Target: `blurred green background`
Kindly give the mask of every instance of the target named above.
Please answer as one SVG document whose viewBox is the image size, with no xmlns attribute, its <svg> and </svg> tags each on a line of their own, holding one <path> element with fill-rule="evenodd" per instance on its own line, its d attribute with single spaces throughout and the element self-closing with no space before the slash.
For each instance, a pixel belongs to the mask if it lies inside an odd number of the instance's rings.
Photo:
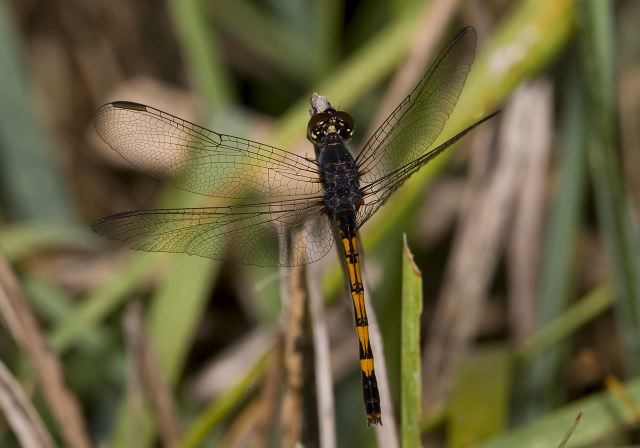
<svg viewBox="0 0 640 448">
<path fill-rule="evenodd" d="M 309 94 L 317 91 L 357 120 L 355 151 L 388 110 L 403 99 L 445 42 L 465 25 L 474 25 L 479 35 L 476 59 L 462 96 L 442 135 L 444 139 L 498 108 L 502 112 L 414 176 L 361 231 L 365 251 L 364 274 L 381 329 L 392 410 L 380 433 L 366 427 L 350 306 L 335 252 L 310 269 L 325 303 L 331 365 L 314 365 L 313 312 L 304 324 L 305 381 L 297 430 L 303 446 L 415 446 L 418 437 L 422 446 L 559 446 L 580 411 L 582 416 L 567 446 L 628 446 L 640 443 L 640 180 L 640 2 L 632 0 L 518 0 L 224 1 L 186 0 L 150 1 L 10 0 L 0 4 L 0 249 L 12 268 L 0 276 L 0 368 L 0 446 L 20 446 L 15 420 L 40 421 L 57 446 L 285 446 L 287 422 L 281 422 L 282 334 L 286 332 L 288 305 L 281 304 L 289 273 L 178 255 L 133 252 L 92 235 L 89 223 L 109 213 L 161 205 L 192 206 L 203 200 L 138 173 L 98 138 L 91 123 L 97 108 L 109 100 L 142 102 L 223 133 L 241 136 L 310 156 L 314 149 L 305 141 Z M 402 256 L 403 232 L 422 276 L 422 311 L 407 298 L 410 282 Z M 318 418 L 315 378 L 331 371 L 336 415 Z M 23 314 L 34 316 L 62 374 L 59 386 L 46 385 L 48 375 L 55 378 Z M 64 382 L 77 405 L 56 396 L 55 390 Z M 28 300 L 27 311 L 12 311 L 11 296 Z M 409 339 L 401 332 L 414 322 L 422 324 Z M 414 393 L 420 409 L 404 407 Z M 335 432 L 320 422 L 335 419 Z M 420 344 L 405 353 L 403 343 Z M 21 395 L 27 403 L 9 406 Z M 405 365 L 403 356 L 420 357 Z M 11 286 L 11 270 L 19 284 Z"/>
</svg>

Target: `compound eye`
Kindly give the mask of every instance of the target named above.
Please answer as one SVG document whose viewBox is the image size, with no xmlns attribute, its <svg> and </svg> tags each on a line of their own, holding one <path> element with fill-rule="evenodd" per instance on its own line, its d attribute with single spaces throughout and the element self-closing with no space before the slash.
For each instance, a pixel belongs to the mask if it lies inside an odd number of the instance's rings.
<svg viewBox="0 0 640 448">
<path fill-rule="evenodd" d="M 347 140 L 352 138 L 354 134 L 355 124 L 353 119 L 348 113 L 340 111 L 335 112 L 335 117 L 338 121 L 340 130 L 339 131 L 342 138 Z"/>
<path fill-rule="evenodd" d="M 310 131 L 307 137 L 311 142 L 315 144 L 322 140 L 326 134 L 326 133 L 324 129 L 325 128 L 319 127 Z"/>
<path fill-rule="evenodd" d="M 334 116 L 338 122 L 339 132 L 341 137 L 346 140 L 351 139 L 353 136 L 355 127 L 353 118 L 345 112 L 337 111 Z"/>
<path fill-rule="evenodd" d="M 350 126 L 345 125 L 340 128 L 340 135 L 343 139 L 348 140 L 352 138 L 354 134 L 354 128 Z"/>
<path fill-rule="evenodd" d="M 313 114 L 308 123 L 307 134 L 307 138 L 313 143 L 317 143 L 322 137 L 324 133 L 323 126 L 326 121 L 330 118 L 330 115 L 324 112 Z"/>
<path fill-rule="evenodd" d="M 344 124 L 352 129 L 355 128 L 355 124 L 354 119 L 347 113 L 342 111 L 338 111 L 335 113 L 335 117 Z"/>
</svg>

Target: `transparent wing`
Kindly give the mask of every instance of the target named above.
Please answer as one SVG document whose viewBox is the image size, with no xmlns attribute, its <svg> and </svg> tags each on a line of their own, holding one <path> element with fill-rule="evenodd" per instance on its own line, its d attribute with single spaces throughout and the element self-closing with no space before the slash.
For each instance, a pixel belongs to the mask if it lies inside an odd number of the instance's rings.
<svg viewBox="0 0 640 448">
<path fill-rule="evenodd" d="M 363 203 L 357 213 L 357 223 L 358 227 L 364 224 L 386 201 L 393 192 L 398 188 L 414 173 L 427 163 L 456 142 L 473 129 L 497 114 L 499 112 L 495 112 L 483 118 L 465 129 L 444 143 L 428 151 L 416 159 L 386 176 L 368 184 L 362 188 L 363 198 Z"/>
<path fill-rule="evenodd" d="M 412 173 L 442 151 L 444 147 L 432 149 L 430 147 L 441 132 L 460 95 L 475 56 L 476 34 L 472 27 L 466 27 L 451 40 L 412 92 L 395 110 L 376 131 L 356 158 L 360 179 L 361 188 L 366 192 L 377 191 L 388 195 L 400 185 L 396 182 L 406 180 L 405 173 Z M 378 200 L 384 201 L 383 195 L 378 194 Z"/>
<path fill-rule="evenodd" d="M 135 166 L 155 177 L 167 180 L 179 188 L 203 195 L 227 198 L 241 198 L 249 188 L 267 197 L 293 197 L 317 194 L 321 189 L 315 163 L 295 154 L 273 147 L 241 138 L 217 133 L 151 107 L 135 103 L 122 101 L 106 104 L 100 108 L 95 119 L 95 128 L 102 139 L 125 159 Z"/>
<path fill-rule="evenodd" d="M 261 266 L 292 266 L 314 262 L 324 256 L 334 244 L 330 222 L 324 213 L 323 201 L 319 197 L 317 202 L 308 204 L 291 201 L 221 207 L 139 210 L 111 215 L 96 222 L 92 227 L 94 231 L 108 238 L 118 240 L 135 249 L 153 252 L 174 252 L 191 254 L 214 259 L 226 259 L 245 264 Z"/>
</svg>

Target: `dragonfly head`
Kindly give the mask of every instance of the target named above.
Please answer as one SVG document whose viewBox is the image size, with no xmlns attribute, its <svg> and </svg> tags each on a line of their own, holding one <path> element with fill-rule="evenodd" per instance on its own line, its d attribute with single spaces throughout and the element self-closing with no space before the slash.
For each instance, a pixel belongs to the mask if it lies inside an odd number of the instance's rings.
<svg viewBox="0 0 640 448">
<path fill-rule="evenodd" d="M 354 136 L 355 124 L 353 118 L 345 112 L 336 110 L 331 107 L 322 112 L 319 112 L 313 115 L 308 122 L 307 135 L 308 140 L 315 145 L 321 143 L 329 134 L 336 133 L 345 141 L 349 140 Z"/>
</svg>

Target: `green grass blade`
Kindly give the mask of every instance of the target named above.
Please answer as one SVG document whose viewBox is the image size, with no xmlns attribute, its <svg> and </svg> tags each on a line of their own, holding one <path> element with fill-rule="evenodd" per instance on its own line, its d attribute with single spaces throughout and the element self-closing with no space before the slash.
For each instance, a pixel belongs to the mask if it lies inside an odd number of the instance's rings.
<svg viewBox="0 0 640 448">
<path fill-rule="evenodd" d="M 158 267 L 165 259 L 161 254 L 137 253 L 128 262 L 123 265 L 118 274 L 109 282 L 88 296 L 80 306 L 55 326 L 49 337 L 49 343 L 53 349 L 59 352 L 64 352 L 80 341 L 94 327 L 101 324 L 103 320 L 126 302 L 131 296 Z"/>
<path fill-rule="evenodd" d="M 28 224 L 22 223 L 15 225 L 9 225 L 0 227 L 0 247 L 5 255 L 9 260 L 14 261 L 26 256 L 43 251 L 59 249 L 76 250 L 96 250 L 99 246 L 100 240 L 87 229 L 75 226 L 64 225 L 57 225 L 50 223 L 40 223 Z"/>
<path fill-rule="evenodd" d="M 617 90 L 615 76 L 616 64 L 615 39 L 613 12 L 614 3 L 596 0 L 579 1 L 579 33 L 587 94 L 587 108 L 590 120 L 587 134 L 589 168 L 593 178 L 599 223 L 601 227 L 615 285 L 619 292 L 620 298 L 617 303 L 617 315 L 620 330 L 624 344 L 626 367 L 634 374 L 640 373 L 640 238 L 632 220 L 623 182 L 624 176 L 619 158 L 619 124 L 617 118 Z"/>
<path fill-rule="evenodd" d="M 73 312 L 74 305 L 72 298 L 68 296 L 64 290 L 34 276 L 25 275 L 22 280 L 23 286 L 30 303 L 39 316 L 46 321 L 59 322 L 63 320 L 68 314 Z"/>
<path fill-rule="evenodd" d="M 160 369 L 170 385 L 175 385 L 182 371 L 188 350 L 191 345 L 199 321 L 219 272 L 219 262 L 192 256 L 178 255 L 172 265 L 171 272 L 163 281 L 160 287 L 155 293 L 150 307 L 148 319 L 149 331 L 149 337 L 153 344 Z"/>
<path fill-rule="evenodd" d="M 207 11 L 211 19 L 218 28 L 231 36 L 269 66 L 275 67 L 286 75 L 293 82 L 302 84 L 311 79 L 313 63 L 309 58 L 309 52 L 304 41 L 289 29 L 271 17 L 264 14 L 251 2 L 244 0 L 231 2 L 220 0 L 211 3 Z M 269 35 L 269 40 L 263 37 Z"/>
<path fill-rule="evenodd" d="M 463 362 L 458 371 L 458 376 L 451 401 L 448 410 L 448 424 L 447 429 L 449 446 L 453 448 L 467 447 L 502 433 L 508 422 L 512 380 L 512 358 L 509 350 L 503 347 L 481 348 L 471 353 Z"/>
<path fill-rule="evenodd" d="M 580 423 L 572 434 L 570 441 L 570 446 L 603 446 L 596 443 L 607 435 L 622 431 L 625 426 L 630 425 L 636 420 L 630 407 L 608 392 L 603 392 L 583 399 L 540 417 L 536 420 L 477 446 L 479 448 L 527 448 L 550 447 L 558 446 L 578 413 L 582 411 L 583 415 Z M 624 384 L 624 389 L 631 399 L 636 402 L 640 401 L 640 378 Z"/>
<path fill-rule="evenodd" d="M 0 85 L 0 175 L 3 199 L 10 209 L 10 215 L 21 220 L 66 223 L 73 222 L 76 218 L 63 176 L 51 157 L 52 153 L 48 138 L 37 119 L 32 107 L 34 103 L 22 57 L 22 51 L 14 28 L 9 3 L 3 1 L 0 5 L 0 71 L 2 78 Z"/>
<path fill-rule="evenodd" d="M 226 105 L 234 101 L 234 91 L 230 76 L 225 69 L 219 49 L 216 42 L 216 36 L 211 31 L 205 18 L 203 2 L 199 0 L 170 0 L 168 4 L 169 10 L 177 31 L 178 39 L 181 43 L 187 65 L 197 90 L 204 96 L 207 106 L 213 111 L 222 111 Z"/>
<path fill-rule="evenodd" d="M 402 273 L 402 312 L 401 335 L 401 430 L 402 446 L 407 448 L 420 446 L 421 399 L 420 338 L 420 327 L 423 297 L 422 292 L 422 276 L 414 261 L 406 240 L 406 234 L 403 240 Z"/>
<path fill-rule="evenodd" d="M 615 300 L 614 291 L 607 285 L 596 288 L 576 303 L 543 327 L 526 343 L 517 350 L 517 356 L 522 363 L 533 358 L 540 353 L 547 353 L 555 348 L 576 331 L 611 307 Z"/>
<path fill-rule="evenodd" d="M 540 294 L 537 312 L 538 329 L 548 324 L 563 312 L 570 302 L 575 266 L 575 259 L 586 186 L 585 112 L 578 70 L 569 70 L 566 81 L 562 135 L 560 151 L 561 156 L 557 194 L 551 210 L 541 269 Z M 555 347 L 550 346 L 543 353 L 539 352 L 530 364 L 523 366 L 521 381 L 521 396 L 516 411 L 516 420 L 526 420 L 552 407 L 558 399 L 555 386 L 566 346 L 560 345 Z"/>
<path fill-rule="evenodd" d="M 314 77 L 318 78 L 325 74 L 330 68 L 336 65 L 340 52 L 340 43 L 342 39 L 343 30 L 341 28 L 344 12 L 342 6 L 342 2 L 338 0 L 324 0 L 314 2 L 313 11 L 313 37 L 311 54 L 315 55 L 312 61 L 307 61 L 313 64 L 314 68 Z"/>
<path fill-rule="evenodd" d="M 49 324 L 58 324 L 64 321 L 69 315 L 74 313 L 76 305 L 75 301 L 62 289 L 52 284 L 45 280 L 26 274 L 22 278 L 22 282 L 24 290 L 30 302 L 40 319 Z M 105 340 L 105 333 L 101 327 L 85 333 L 77 346 L 80 350 L 95 349 L 93 348 L 104 346 Z M 86 370 L 82 370 L 82 375 L 87 375 Z M 78 357 L 79 360 L 84 360 L 84 357 Z"/>
<path fill-rule="evenodd" d="M 203 445 L 207 437 L 232 411 L 238 407 L 239 403 L 247 397 L 249 391 L 253 389 L 272 358 L 270 352 L 253 365 L 246 376 L 234 387 L 208 406 L 196 419 L 187 431 L 181 445 L 182 448 L 195 448 Z"/>
</svg>

